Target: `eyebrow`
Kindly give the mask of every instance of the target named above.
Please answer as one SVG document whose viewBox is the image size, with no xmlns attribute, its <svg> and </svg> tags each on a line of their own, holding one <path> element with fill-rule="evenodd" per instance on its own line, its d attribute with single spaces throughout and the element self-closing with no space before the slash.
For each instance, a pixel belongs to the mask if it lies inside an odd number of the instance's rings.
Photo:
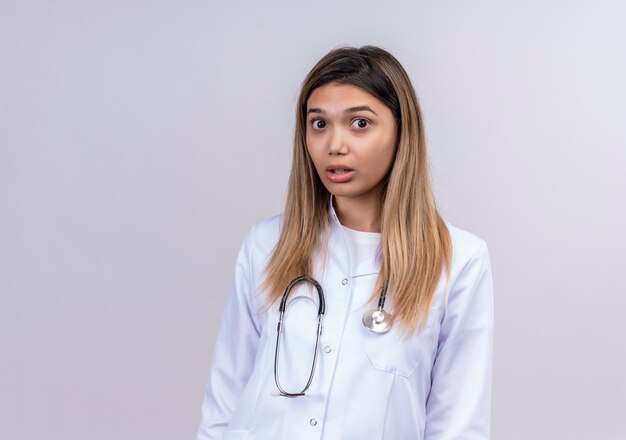
<svg viewBox="0 0 626 440">
<path fill-rule="evenodd" d="M 372 110 L 369 106 L 365 105 L 360 105 L 362 106 L 357 106 L 349 108 L 344 111 L 344 113 L 353 113 L 361 111 L 368 111 L 378 116 L 377 113 Z M 314 113 L 316 113 L 324 115 L 327 113 L 326 112 L 320 108 L 312 108 L 308 109 L 307 114 Z"/>
</svg>

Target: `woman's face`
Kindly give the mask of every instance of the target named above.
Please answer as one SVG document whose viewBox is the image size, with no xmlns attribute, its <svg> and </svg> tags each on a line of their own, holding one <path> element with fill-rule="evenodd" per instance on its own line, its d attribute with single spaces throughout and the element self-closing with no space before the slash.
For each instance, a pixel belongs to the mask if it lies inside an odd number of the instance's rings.
<svg viewBox="0 0 626 440">
<path fill-rule="evenodd" d="M 307 102 L 306 145 L 318 173 L 327 190 L 335 196 L 352 198 L 369 197 L 381 190 L 383 178 L 387 175 L 392 165 L 395 153 L 397 132 L 395 119 L 390 109 L 382 102 L 360 87 L 332 82 L 314 89 Z"/>
</svg>

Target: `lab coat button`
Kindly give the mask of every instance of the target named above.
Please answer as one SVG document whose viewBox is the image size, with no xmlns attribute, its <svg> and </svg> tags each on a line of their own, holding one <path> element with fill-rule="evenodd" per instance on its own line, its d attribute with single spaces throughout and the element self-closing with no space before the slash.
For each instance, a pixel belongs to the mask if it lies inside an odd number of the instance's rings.
<svg viewBox="0 0 626 440">
<path fill-rule="evenodd" d="M 345 285 L 348 283 L 348 279 L 346 278 L 345 277 L 342 281 L 342 284 Z"/>
<path fill-rule="evenodd" d="M 329 346 L 325 346 L 324 348 L 324 352 L 326 353 L 330 353 L 331 351 L 331 347 Z"/>
<path fill-rule="evenodd" d="M 317 424 L 317 420 L 312 418 L 311 420 L 310 418 L 310 423 L 312 426 L 316 426 Z"/>
</svg>

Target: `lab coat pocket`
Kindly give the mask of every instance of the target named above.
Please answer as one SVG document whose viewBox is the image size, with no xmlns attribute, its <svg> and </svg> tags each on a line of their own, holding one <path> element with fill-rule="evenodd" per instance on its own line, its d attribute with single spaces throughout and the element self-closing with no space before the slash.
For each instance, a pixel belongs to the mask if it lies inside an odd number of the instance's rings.
<svg viewBox="0 0 626 440">
<path fill-rule="evenodd" d="M 245 430 L 228 430 L 223 433 L 223 435 L 222 439 L 225 440 L 244 440 L 248 439 L 248 435 L 249 431 Z"/>
<path fill-rule="evenodd" d="M 436 335 L 436 326 L 432 326 L 437 313 L 438 305 L 430 310 L 428 322 L 422 331 L 416 330 L 412 335 L 403 335 L 397 321 L 387 334 L 376 334 L 363 327 L 364 348 L 370 362 L 375 369 L 396 374 L 403 377 L 411 376 L 427 353 L 436 349 L 437 340 Z"/>
</svg>

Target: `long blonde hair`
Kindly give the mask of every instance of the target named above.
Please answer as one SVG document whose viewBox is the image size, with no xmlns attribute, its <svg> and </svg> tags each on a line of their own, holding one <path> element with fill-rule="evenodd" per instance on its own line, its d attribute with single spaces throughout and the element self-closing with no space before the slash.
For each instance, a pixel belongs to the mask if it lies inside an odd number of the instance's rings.
<svg viewBox="0 0 626 440">
<path fill-rule="evenodd" d="M 444 266 L 449 280 L 452 251 L 450 233 L 436 207 L 431 185 L 422 118 L 417 98 L 408 75 L 396 58 L 383 49 L 373 46 L 365 46 L 360 48 L 344 47 L 332 50 L 315 65 L 303 82 L 296 109 L 296 125 L 292 163 L 282 227 L 278 242 L 266 267 L 262 289 L 268 292 L 267 300 L 270 304 L 279 299 L 288 283 L 297 276 L 312 273 L 313 252 L 321 247 L 320 233 L 329 227 L 328 212 L 330 195 L 320 179 L 306 148 L 306 109 L 308 98 L 314 89 L 331 82 L 358 86 L 377 98 L 390 108 L 396 120 L 398 137 L 394 163 L 385 179 L 380 207 L 382 265 L 371 300 L 376 300 L 384 285 L 393 299 L 393 314 L 403 330 L 411 333 L 426 322 Z"/>
</svg>

